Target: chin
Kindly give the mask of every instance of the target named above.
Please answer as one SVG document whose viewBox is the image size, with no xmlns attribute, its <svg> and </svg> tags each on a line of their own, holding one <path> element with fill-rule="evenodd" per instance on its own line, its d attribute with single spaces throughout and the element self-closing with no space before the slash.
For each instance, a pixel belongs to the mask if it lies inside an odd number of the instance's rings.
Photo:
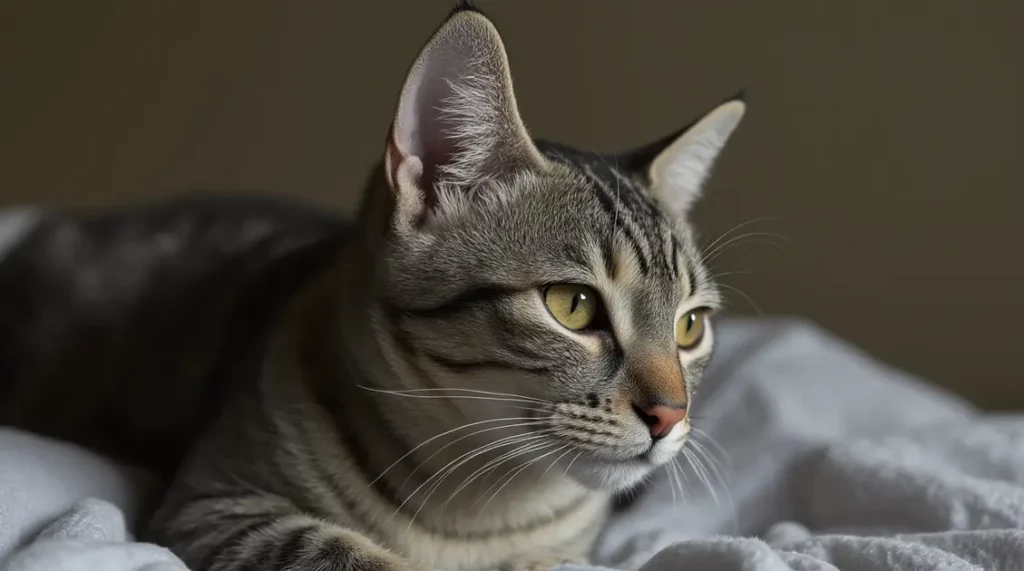
<svg viewBox="0 0 1024 571">
<path fill-rule="evenodd" d="M 580 457 L 571 467 L 568 474 L 571 478 L 587 488 L 617 492 L 632 488 L 648 476 L 657 466 L 644 459 L 640 459 L 621 461 L 611 461 L 590 457 L 586 458 Z"/>
<path fill-rule="evenodd" d="M 582 485 L 590 488 L 618 492 L 633 488 L 654 471 L 673 460 L 683 447 L 688 429 L 675 430 L 663 440 L 656 443 L 647 450 L 627 459 L 616 459 L 604 457 L 594 454 L 585 454 L 574 461 L 566 474 Z"/>
</svg>

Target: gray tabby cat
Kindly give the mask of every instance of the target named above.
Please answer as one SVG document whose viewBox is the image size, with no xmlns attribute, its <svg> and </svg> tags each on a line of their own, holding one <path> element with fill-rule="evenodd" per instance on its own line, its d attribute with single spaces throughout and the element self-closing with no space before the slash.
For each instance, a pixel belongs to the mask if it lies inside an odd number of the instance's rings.
<svg viewBox="0 0 1024 571">
<path fill-rule="evenodd" d="M 255 389 L 237 394 L 179 475 L 152 524 L 149 538 L 169 546 L 196 571 L 353 569 L 362 570 L 544 568 L 559 561 L 584 559 L 608 514 L 612 493 L 634 486 L 681 451 L 690 429 L 689 404 L 715 341 L 709 317 L 720 297 L 699 255 L 686 215 L 713 161 L 745 111 L 742 101 L 727 102 L 681 133 L 643 149 L 612 157 L 531 140 L 518 114 L 505 53 L 496 29 L 481 13 L 463 5 L 441 26 L 410 69 L 386 145 L 383 183 L 369 187 L 356 230 L 336 262 L 297 297 L 267 345 Z"/>
<path fill-rule="evenodd" d="M 148 530 L 147 539 L 169 546 L 195 571 L 328 570 L 362 571 L 540 569 L 560 561 L 585 559 L 618 491 L 631 488 L 676 455 L 688 439 L 690 401 L 714 343 L 710 316 L 720 296 L 700 256 L 686 215 L 716 157 L 746 109 L 737 99 L 723 104 L 684 131 L 637 151 L 607 156 L 531 139 L 518 115 L 504 48 L 495 28 L 481 13 L 464 4 L 436 32 L 413 65 L 403 88 L 379 176 L 369 186 L 353 232 L 293 297 L 254 358 L 239 359 L 232 376 L 250 378 L 232 389 L 222 410 L 178 472 Z"/>
</svg>

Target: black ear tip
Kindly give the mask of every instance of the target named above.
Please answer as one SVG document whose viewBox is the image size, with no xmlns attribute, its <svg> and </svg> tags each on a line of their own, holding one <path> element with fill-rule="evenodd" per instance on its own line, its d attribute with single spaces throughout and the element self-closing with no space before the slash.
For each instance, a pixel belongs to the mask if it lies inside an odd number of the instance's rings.
<svg viewBox="0 0 1024 571">
<path fill-rule="evenodd" d="M 450 17 L 461 12 L 471 12 L 482 13 L 474 4 L 473 0 L 459 0 L 456 5 L 452 10 L 449 16 Z"/>
<path fill-rule="evenodd" d="M 727 103 L 735 101 L 738 101 L 742 103 L 749 103 L 749 92 L 748 88 L 744 87 L 732 96 L 725 99 L 722 103 Z"/>
</svg>

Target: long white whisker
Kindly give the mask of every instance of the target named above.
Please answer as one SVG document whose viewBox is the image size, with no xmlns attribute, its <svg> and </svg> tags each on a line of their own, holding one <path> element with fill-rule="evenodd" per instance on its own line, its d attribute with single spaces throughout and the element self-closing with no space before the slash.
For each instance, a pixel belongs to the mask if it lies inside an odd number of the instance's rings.
<svg viewBox="0 0 1024 571">
<path fill-rule="evenodd" d="M 758 217 L 736 225 L 721 234 L 713 241 L 703 249 L 708 250 L 715 247 L 714 246 L 734 232 L 752 224 L 759 222 L 771 220 L 778 220 L 781 218 L 775 217 Z"/>
<path fill-rule="evenodd" d="M 723 283 L 716 284 L 720 287 L 728 289 L 742 296 L 752 307 L 756 311 L 758 315 L 763 316 L 764 314 L 760 306 L 749 296 L 741 290 L 733 286 Z"/>
<path fill-rule="evenodd" d="M 567 476 L 569 471 L 576 460 L 587 451 L 585 449 L 581 449 L 579 453 L 570 461 L 565 470 L 562 476 Z"/>
<path fill-rule="evenodd" d="M 511 458 L 531 452 L 533 450 L 547 448 L 550 444 L 542 440 L 539 442 L 530 442 L 520 445 L 512 451 L 502 454 L 501 458 Z M 419 509 L 423 508 L 443 481 L 449 477 L 460 467 L 465 464 L 468 460 L 466 460 L 447 472 L 445 477 L 437 481 L 431 488 Z M 445 509 L 449 503 L 465 486 L 461 483 L 457 490 L 450 495 L 441 505 L 439 509 Z"/>
<path fill-rule="evenodd" d="M 696 426 L 692 426 L 692 431 L 695 436 L 702 438 L 709 444 L 714 447 L 717 452 L 723 459 L 728 460 L 728 452 L 711 437 L 709 433 Z"/>
<path fill-rule="evenodd" d="M 484 475 L 491 472 L 501 464 L 522 452 L 527 447 L 538 444 L 537 443 L 529 443 L 513 450 L 505 453 L 489 461 L 469 475 L 456 489 L 442 505 L 446 505 L 459 493 L 474 481 Z"/>
<path fill-rule="evenodd" d="M 675 482 L 674 477 L 675 477 L 676 465 L 673 463 L 669 463 L 667 472 L 667 476 L 669 480 L 669 485 L 671 493 L 672 501 L 672 508 L 673 514 L 675 514 L 677 503 L 677 494 Z"/>
<path fill-rule="evenodd" d="M 720 501 L 716 492 L 711 484 L 708 476 L 702 465 L 700 460 L 687 449 L 685 447 L 683 450 L 684 455 L 693 469 L 699 480 L 706 488 L 716 505 L 720 505 Z"/>
<path fill-rule="evenodd" d="M 556 444 L 552 442 L 540 442 L 532 445 L 529 449 L 520 451 L 519 453 L 504 458 L 503 461 L 490 468 L 487 472 L 493 472 L 499 465 L 504 464 L 517 458 L 526 455 L 555 446 Z M 502 479 L 510 472 L 516 469 L 518 465 L 513 467 L 502 476 L 497 479 L 477 497 L 473 504 L 475 506 L 487 492 L 491 491 L 496 486 L 501 483 Z"/>
<path fill-rule="evenodd" d="M 424 441 L 404 454 L 389 466 L 379 475 L 370 482 L 371 486 L 392 469 L 405 459 L 424 446 L 437 439 L 460 430 L 474 426 L 495 422 L 529 420 L 539 420 L 529 417 L 505 417 L 507 418 L 489 419 L 465 424 L 438 434 Z M 498 427 L 495 429 L 510 428 L 516 425 L 508 426 Z M 480 433 L 475 431 L 466 436 L 467 437 L 475 435 Z"/>
<path fill-rule="evenodd" d="M 422 467 L 428 463 L 435 457 L 449 447 L 460 441 L 470 438 L 489 431 L 528 426 L 542 426 L 554 424 L 550 419 L 534 419 L 526 422 L 498 427 L 491 427 L 479 430 L 452 440 L 434 452 L 421 462 L 415 469 L 410 472 L 409 476 L 403 481 L 403 485 Z M 492 444 L 500 443 L 514 438 L 520 435 L 512 435 L 492 442 Z M 543 431 L 535 431 L 528 434 L 535 434 L 538 432 L 549 432 L 554 428 Z"/>
<path fill-rule="evenodd" d="M 547 452 L 527 462 L 513 473 L 508 478 L 490 497 L 480 509 L 486 509 L 488 504 L 520 473 L 534 464 L 546 457 L 556 453 L 564 449 L 566 445 Z"/>
<path fill-rule="evenodd" d="M 561 455 L 554 459 L 547 469 L 542 473 L 538 479 L 538 481 L 541 481 L 551 469 L 553 467 L 565 456 L 574 451 L 576 447 L 570 443 L 567 447 L 568 449 Z"/>
<path fill-rule="evenodd" d="M 477 400 L 499 402 L 538 404 L 534 401 L 525 399 L 509 398 L 469 395 L 429 395 L 398 393 L 371 389 L 367 389 L 379 393 L 408 398 L 425 399 L 433 399 L 454 400 L 458 399 L 465 400 Z"/>
<path fill-rule="evenodd" d="M 764 238 L 764 242 L 784 253 L 785 251 L 782 246 L 768 238 L 778 239 L 784 241 L 790 241 L 783 236 L 774 233 L 766 232 L 750 232 L 734 237 L 719 245 L 712 250 L 703 252 L 700 259 L 705 263 L 710 263 L 720 255 L 741 244 L 745 240 L 755 238 Z"/>
<path fill-rule="evenodd" d="M 408 389 L 382 389 L 361 385 L 359 386 L 365 390 L 400 396 L 431 392 L 450 391 L 481 395 L 510 397 L 546 404 L 554 404 L 550 401 L 532 397 L 512 393 L 489 391 L 475 389 L 453 388 L 447 387 L 428 388 Z"/>
<path fill-rule="evenodd" d="M 677 454 L 672 460 L 678 471 L 681 480 L 680 483 L 680 488 L 684 496 L 692 489 L 692 485 L 684 467 L 679 464 L 679 458 Z"/>
<path fill-rule="evenodd" d="M 706 449 L 699 443 L 694 440 L 691 441 L 695 453 L 703 458 L 706 466 L 711 472 L 711 474 L 718 482 L 728 495 L 729 484 L 727 479 L 723 473 L 714 457 L 710 455 Z"/>
<path fill-rule="evenodd" d="M 447 464 L 420 484 L 413 492 L 406 497 L 396 509 L 392 517 L 398 513 L 421 489 L 432 481 L 446 473 L 447 470 L 454 465 L 457 468 L 465 462 L 470 460 L 481 454 L 502 446 L 511 444 L 519 439 L 542 438 L 546 435 L 540 434 L 522 434 L 504 438 L 494 442 L 489 443 L 461 455 Z M 410 521 L 410 527 L 415 518 Z"/>
</svg>

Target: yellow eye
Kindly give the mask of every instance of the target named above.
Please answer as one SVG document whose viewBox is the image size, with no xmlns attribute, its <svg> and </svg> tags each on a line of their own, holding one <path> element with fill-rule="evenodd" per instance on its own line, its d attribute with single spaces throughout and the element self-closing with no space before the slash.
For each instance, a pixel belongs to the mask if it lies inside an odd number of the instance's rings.
<svg viewBox="0 0 1024 571">
<path fill-rule="evenodd" d="M 588 287 L 577 285 L 554 285 L 547 288 L 544 293 L 544 301 L 549 311 L 562 325 L 571 330 L 580 330 L 591 324 L 597 315 L 599 306 L 597 294 Z"/>
<path fill-rule="evenodd" d="M 676 325 L 676 339 L 678 347 L 682 349 L 689 349 L 694 347 L 700 343 L 703 338 L 705 331 L 706 311 L 702 310 L 695 310 L 681 317 Z"/>
</svg>

